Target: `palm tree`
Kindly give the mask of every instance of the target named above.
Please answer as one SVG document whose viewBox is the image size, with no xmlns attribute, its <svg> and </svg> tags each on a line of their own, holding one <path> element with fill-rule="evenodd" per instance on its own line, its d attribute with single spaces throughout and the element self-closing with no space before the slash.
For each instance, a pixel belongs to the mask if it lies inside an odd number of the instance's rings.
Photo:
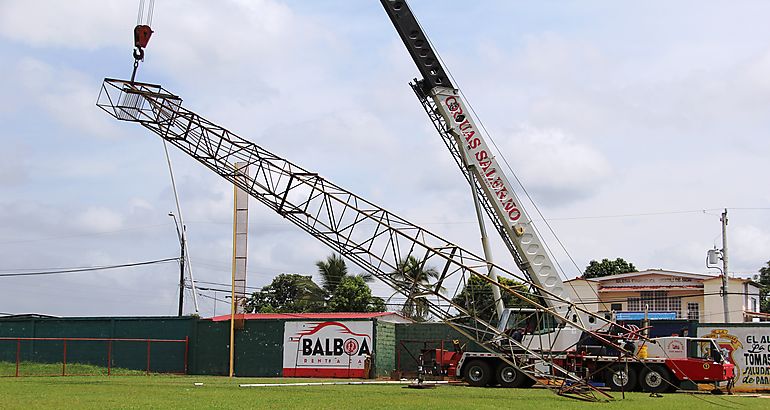
<svg viewBox="0 0 770 410">
<path fill-rule="evenodd" d="M 427 301 L 424 297 L 420 297 L 420 290 L 430 286 L 431 279 L 438 279 L 439 273 L 433 268 L 426 268 L 423 263 L 413 256 L 409 255 L 406 259 L 400 261 L 397 265 L 396 271 L 392 272 L 391 275 L 400 289 L 407 297 L 401 309 L 401 311 L 404 315 L 417 321 L 421 321 L 425 320 L 429 312 L 429 307 Z"/>
<path fill-rule="evenodd" d="M 321 276 L 323 289 L 331 296 L 334 292 L 341 281 L 344 277 L 349 276 L 346 264 L 343 258 L 339 255 L 333 253 L 324 260 L 316 262 L 319 275 Z M 372 275 L 368 273 L 362 273 L 356 276 L 360 277 L 366 282 L 371 282 L 373 279 Z"/>
</svg>

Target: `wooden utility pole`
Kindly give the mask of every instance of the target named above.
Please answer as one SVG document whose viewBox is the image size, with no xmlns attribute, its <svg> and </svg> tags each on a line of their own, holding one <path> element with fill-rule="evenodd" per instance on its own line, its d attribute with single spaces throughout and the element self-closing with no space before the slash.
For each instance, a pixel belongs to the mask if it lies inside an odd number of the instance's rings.
<svg viewBox="0 0 770 410">
<path fill-rule="evenodd" d="M 727 238 L 727 225 L 728 221 L 727 214 L 727 209 L 725 208 L 720 220 L 722 224 L 722 260 L 723 264 L 722 281 L 722 286 L 721 291 L 723 299 L 724 321 L 726 323 L 730 323 L 730 319 L 728 297 L 728 284 L 729 280 L 728 275 L 728 261 Z"/>
</svg>

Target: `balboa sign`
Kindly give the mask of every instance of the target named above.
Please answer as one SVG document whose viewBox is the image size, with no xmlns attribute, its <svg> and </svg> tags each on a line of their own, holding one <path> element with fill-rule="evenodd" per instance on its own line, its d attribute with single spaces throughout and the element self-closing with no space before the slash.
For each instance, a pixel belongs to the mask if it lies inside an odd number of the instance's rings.
<svg viewBox="0 0 770 410">
<path fill-rule="evenodd" d="M 284 332 L 283 367 L 283 377 L 365 377 L 365 360 L 373 354 L 372 336 L 374 324 L 370 321 L 353 321 L 341 322 L 337 321 L 309 322 L 286 321 Z"/>
</svg>

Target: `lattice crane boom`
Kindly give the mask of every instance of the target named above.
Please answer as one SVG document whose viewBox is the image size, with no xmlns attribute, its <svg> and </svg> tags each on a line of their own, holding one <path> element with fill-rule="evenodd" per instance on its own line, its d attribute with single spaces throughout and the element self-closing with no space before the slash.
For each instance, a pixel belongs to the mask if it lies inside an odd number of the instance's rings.
<svg viewBox="0 0 770 410">
<path fill-rule="evenodd" d="M 564 396 L 593 401 L 607 393 L 600 392 L 587 383 L 586 378 L 553 363 L 551 358 L 574 347 L 574 337 L 561 337 L 559 329 L 538 341 L 520 342 L 478 317 L 453 300 L 471 276 L 476 276 L 525 302 L 540 314 L 555 316 L 568 325 L 562 329 L 587 332 L 602 343 L 617 349 L 613 342 L 584 328 L 574 317 L 578 314 L 599 317 L 577 305 L 534 284 L 525 277 L 496 265 L 501 273 L 532 286 L 538 294 L 525 293 L 490 280 L 485 273 L 489 264 L 484 258 L 466 250 L 336 185 L 320 176 L 274 154 L 183 107 L 181 98 L 157 85 L 105 78 L 97 105 L 117 119 L 141 124 L 243 190 L 260 202 L 407 297 L 424 298 L 432 315 L 450 325 L 489 351 L 510 354 L 511 364 L 525 374 Z M 421 267 L 436 266 L 440 277 L 428 283 L 405 280 L 398 273 L 399 263 L 413 256 Z M 234 169 L 234 162 L 248 163 L 249 174 L 245 176 Z M 443 288 L 450 283 L 458 284 L 453 294 Z M 624 356 L 630 353 L 620 348 Z M 548 300 L 547 306 L 541 298 Z"/>
</svg>

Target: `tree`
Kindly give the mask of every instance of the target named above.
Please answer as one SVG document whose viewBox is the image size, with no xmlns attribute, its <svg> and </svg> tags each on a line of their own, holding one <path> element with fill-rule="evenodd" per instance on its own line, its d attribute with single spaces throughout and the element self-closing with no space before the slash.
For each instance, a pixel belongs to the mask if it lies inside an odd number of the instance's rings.
<svg viewBox="0 0 770 410">
<path fill-rule="evenodd" d="M 312 281 L 312 277 L 295 274 L 280 274 L 268 285 L 264 287 L 258 292 L 254 292 L 245 302 L 245 310 L 249 313 L 257 312 L 262 313 L 287 313 L 320 312 L 324 310 L 324 291 Z"/>
<path fill-rule="evenodd" d="M 318 272 L 322 280 L 322 286 L 329 296 L 333 295 L 337 286 L 341 283 L 342 279 L 349 276 L 346 264 L 343 258 L 339 255 L 333 253 L 324 260 L 315 262 L 318 269 Z M 357 276 L 362 278 L 364 282 L 371 282 L 373 279 L 372 274 L 364 273 L 357 275 Z"/>
<path fill-rule="evenodd" d="M 496 316 L 496 312 L 492 290 L 493 285 L 478 276 L 472 275 L 467 282 L 460 293 L 453 298 L 453 302 L 463 307 L 472 314 L 486 321 L 490 321 Z M 506 308 L 519 307 L 531 307 L 531 305 L 516 297 L 511 293 L 501 289 L 501 297 Z M 501 285 L 509 287 L 517 291 L 522 293 L 526 296 L 531 296 L 527 286 L 520 282 L 502 277 L 498 277 L 498 281 Z"/>
<path fill-rule="evenodd" d="M 342 278 L 336 287 L 334 292 L 329 301 L 329 307 L 331 311 L 338 312 L 381 312 L 385 310 L 385 303 L 381 298 L 372 296 L 371 290 L 362 277 L 358 276 L 348 276 Z"/>
<path fill-rule="evenodd" d="M 760 292 L 760 311 L 764 313 L 770 313 L 770 261 L 766 262 L 766 266 L 759 269 L 760 277 L 759 276 Z"/>
<path fill-rule="evenodd" d="M 429 307 L 427 302 L 424 298 L 417 294 L 420 288 L 428 287 L 431 279 L 437 279 L 440 275 L 434 268 L 426 268 L 418 259 L 413 256 L 407 258 L 399 262 L 395 271 L 390 274 L 401 291 L 406 295 L 406 300 L 402 306 L 401 311 L 403 315 L 417 321 L 425 321 L 429 312 Z"/>
<path fill-rule="evenodd" d="M 622 258 L 616 258 L 613 262 L 605 257 L 600 263 L 595 260 L 591 260 L 589 264 L 585 269 L 583 277 L 585 279 L 595 278 L 631 272 L 637 272 L 636 267 L 631 263 L 627 262 Z"/>
</svg>

